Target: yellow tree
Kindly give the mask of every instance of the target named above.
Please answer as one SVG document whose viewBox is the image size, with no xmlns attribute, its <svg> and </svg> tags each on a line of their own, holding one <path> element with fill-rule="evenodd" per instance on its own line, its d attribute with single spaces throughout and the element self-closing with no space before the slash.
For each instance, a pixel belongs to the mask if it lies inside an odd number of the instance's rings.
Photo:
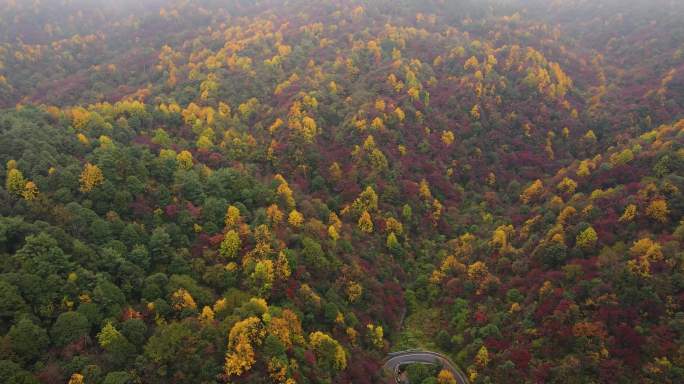
<svg viewBox="0 0 684 384">
<path fill-rule="evenodd" d="M 433 199 L 432 204 L 432 210 L 431 217 L 433 225 L 437 225 L 437 224 L 440 220 L 443 209 L 443 205 L 441 203 L 438 199 Z"/>
<path fill-rule="evenodd" d="M 590 169 L 592 164 L 591 164 L 590 160 L 582 160 L 578 166 L 577 173 L 578 176 L 582 177 L 586 177 L 590 175 L 591 169 Z"/>
<path fill-rule="evenodd" d="M 291 208 L 295 207 L 295 201 L 293 196 L 293 192 L 290 188 L 288 184 L 283 177 L 279 173 L 274 177 L 279 183 L 277 190 L 277 194 L 284 200 L 286 207 Z"/>
<path fill-rule="evenodd" d="M 192 296 L 187 290 L 183 288 L 179 288 L 178 290 L 173 293 L 171 299 L 173 308 L 179 311 L 186 309 L 190 309 L 193 310 L 197 308 L 196 302 Z"/>
<path fill-rule="evenodd" d="M 82 172 L 80 176 L 80 191 L 86 193 L 91 191 L 97 186 L 104 182 L 104 177 L 99 167 L 90 163 L 86 163 Z"/>
<path fill-rule="evenodd" d="M 275 133 L 284 125 L 284 121 L 282 119 L 278 118 L 269 126 L 268 130 L 270 134 L 274 134 Z"/>
<path fill-rule="evenodd" d="M 282 317 L 272 317 L 267 324 L 267 333 L 278 338 L 283 344 L 287 348 L 291 347 L 295 336 L 300 336 L 295 334 L 298 320 L 295 314 L 286 309 L 284 312 Z M 290 320 L 295 323 L 291 325 Z"/>
<path fill-rule="evenodd" d="M 379 112 L 384 112 L 386 107 L 386 104 L 383 99 L 378 98 L 375 102 L 375 106 L 374 104 L 375 109 Z"/>
<path fill-rule="evenodd" d="M 360 5 L 358 6 L 352 10 L 351 16 L 353 21 L 355 22 L 359 22 L 363 16 L 365 12 L 365 10 L 363 6 Z"/>
<path fill-rule="evenodd" d="M 560 212 L 557 218 L 557 223 L 561 225 L 565 225 L 566 224 L 568 219 L 575 215 L 577 212 L 575 208 L 571 206 L 567 206 Z"/>
<path fill-rule="evenodd" d="M 644 257 L 649 259 L 649 261 L 657 261 L 662 260 L 663 257 L 662 248 L 660 244 L 651 240 L 650 238 L 644 238 L 635 242 L 630 249 L 631 254 L 636 257 Z"/>
<path fill-rule="evenodd" d="M 393 113 L 398 120 L 399 122 L 403 122 L 405 118 L 405 114 L 403 110 L 401 108 L 397 107 L 396 107 Z"/>
<path fill-rule="evenodd" d="M 361 284 L 360 284 L 356 282 L 352 281 L 348 284 L 347 289 L 347 294 L 348 300 L 352 303 L 356 302 L 359 299 L 363 292 L 363 288 Z"/>
<path fill-rule="evenodd" d="M 181 169 L 188 170 L 192 168 L 193 164 L 193 159 L 192 155 L 189 151 L 185 150 L 183 150 L 178 154 L 176 158 L 178 165 L 179 169 Z"/>
<path fill-rule="evenodd" d="M 375 117 L 372 121 L 370 126 L 377 130 L 383 130 L 385 127 L 383 119 L 379 117 Z"/>
<path fill-rule="evenodd" d="M 387 236 L 386 241 L 386 245 L 388 249 L 393 250 L 398 250 L 402 247 L 401 246 L 394 232 L 390 232 Z"/>
<path fill-rule="evenodd" d="M 213 144 L 213 143 L 210 136 L 205 135 L 201 135 L 198 139 L 195 145 L 199 148 L 207 150 L 211 148 Z"/>
<path fill-rule="evenodd" d="M 583 231 L 577 235 L 576 240 L 577 245 L 582 249 L 589 250 L 593 248 L 596 243 L 598 239 L 596 231 L 590 226 Z"/>
<path fill-rule="evenodd" d="M 490 358 L 489 359 L 489 354 L 487 348 L 483 345 L 479 350 L 475 358 L 475 362 L 478 366 L 482 368 L 488 365 Z"/>
<path fill-rule="evenodd" d="M 34 200 L 37 196 L 39 192 L 38 189 L 37 185 L 32 181 L 28 181 L 25 185 L 24 189 L 22 192 L 22 196 L 25 200 L 30 201 Z"/>
<path fill-rule="evenodd" d="M 219 116 L 226 118 L 230 117 L 231 112 L 231 108 L 230 105 L 225 103 L 221 101 L 220 103 L 219 101 L 219 106 L 218 110 L 219 112 Z"/>
<path fill-rule="evenodd" d="M 342 223 L 338 216 L 335 212 L 330 212 L 328 220 L 329 220 L 329 224 L 333 226 L 339 231 L 342 227 Z"/>
<path fill-rule="evenodd" d="M 267 217 L 269 218 L 269 222 L 273 225 L 279 224 L 283 219 L 283 213 L 276 204 L 271 204 L 266 210 Z"/>
<path fill-rule="evenodd" d="M 21 194 L 25 190 L 26 181 L 23 176 L 22 172 L 15 168 L 13 168 L 8 171 L 6 179 L 6 184 L 5 182 L 6 190 L 11 194 L 17 196 Z"/>
<path fill-rule="evenodd" d="M 491 172 L 488 173 L 486 180 L 487 185 L 492 186 L 494 186 L 496 183 L 496 177 L 495 173 Z"/>
<path fill-rule="evenodd" d="M 286 254 L 282 251 L 280 251 L 275 264 L 275 273 L 277 278 L 281 280 L 287 280 L 291 275 L 291 271 L 289 262 Z"/>
<path fill-rule="evenodd" d="M 588 130 L 582 138 L 582 141 L 588 144 L 591 144 L 596 143 L 597 139 L 597 138 L 593 130 Z"/>
<path fill-rule="evenodd" d="M 367 211 L 363 211 L 358 221 L 358 227 L 362 232 L 367 233 L 372 233 L 373 231 L 373 223 L 370 215 Z"/>
<path fill-rule="evenodd" d="M 419 194 L 422 199 L 427 200 L 431 200 L 432 196 L 430 188 L 428 183 L 426 179 L 422 179 L 420 182 L 419 187 Z"/>
<path fill-rule="evenodd" d="M 467 266 L 467 275 L 470 280 L 477 281 L 481 281 L 489 274 L 488 269 L 485 263 L 481 261 L 477 261 Z"/>
<path fill-rule="evenodd" d="M 472 108 L 470 112 L 471 117 L 475 120 L 479 120 L 481 115 L 480 113 L 480 109 L 479 105 L 475 104 Z"/>
<path fill-rule="evenodd" d="M 633 204 L 629 204 L 625 209 L 622 215 L 619 219 L 620 222 L 629 222 L 633 221 L 636 215 L 637 211 L 637 207 Z"/>
<path fill-rule="evenodd" d="M 288 223 L 295 228 L 299 228 L 303 224 L 304 218 L 302 214 L 295 209 L 293 209 L 289 214 L 288 219 Z"/>
<path fill-rule="evenodd" d="M 543 185 L 541 180 L 537 179 L 527 188 L 523 192 L 520 196 L 521 201 L 525 204 L 527 204 L 535 200 L 542 194 L 543 190 Z"/>
<path fill-rule="evenodd" d="M 508 238 L 508 232 L 512 232 L 512 226 L 500 226 L 494 231 L 491 242 L 492 246 L 497 246 L 500 253 L 505 253 L 509 249 Z"/>
<path fill-rule="evenodd" d="M 214 320 L 215 314 L 211 307 L 209 306 L 204 306 L 199 316 L 200 320 L 201 320 L 206 323 L 210 323 Z"/>
<path fill-rule="evenodd" d="M 545 147 L 545 151 L 549 159 L 552 160 L 555 158 L 555 154 L 553 148 L 553 144 L 552 140 L 555 136 L 556 135 L 552 132 L 548 132 Z"/>
<path fill-rule="evenodd" d="M 353 211 L 357 214 L 363 211 L 373 211 L 378 209 L 378 198 L 377 194 L 371 186 L 369 186 L 353 201 L 352 206 Z"/>
<path fill-rule="evenodd" d="M 340 344 L 333 338 L 322 332 L 318 331 L 311 334 L 310 333 L 309 340 L 310 345 L 320 363 L 332 371 L 338 372 L 345 369 L 347 365 L 347 360 L 346 353 Z"/>
<path fill-rule="evenodd" d="M 650 218 L 656 221 L 663 223 L 667 221 L 669 213 L 669 209 L 666 200 L 662 199 L 663 198 L 659 198 L 654 200 L 650 203 L 646 209 L 646 215 Z"/>
<path fill-rule="evenodd" d="M 272 261 L 268 259 L 257 261 L 255 266 L 254 271 L 250 276 L 251 279 L 258 291 L 263 295 L 267 294 L 271 290 L 275 277 L 274 266 Z"/>
<path fill-rule="evenodd" d="M 479 63 L 478 59 L 474 56 L 471 56 L 470 58 L 466 60 L 464 64 L 464 68 L 465 70 L 474 69 L 478 68 L 479 64 Z"/>
<path fill-rule="evenodd" d="M 302 128 L 300 132 L 307 143 L 312 143 L 314 138 L 318 131 L 317 125 L 314 119 L 308 116 L 307 116 L 302 119 L 302 125 L 301 123 Z"/>
<path fill-rule="evenodd" d="M 328 87 L 329 91 L 333 94 L 337 94 L 338 92 L 338 85 L 333 81 L 331 81 L 328 85 Z"/>
<path fill-rule="evenodd" d="M 413 101 L 418 101 L 420 96 L 420 90 L 416 87 L 410 87 L 407 92 Z"/>
<path fill-rule="evenodd" d="M 441 140 L 444 145 L 448 147 L 452 145 L 455 139 L 454 133 L 450 131 L 443 131 L 441 136 Z"/>
<path fill-rule="evenodd" d="M 562 134 L 563 138 L 567 139 L 569 136 L 570 131 L 568 127 L 564 127 L 562 130 Z"/>
<path fill-rule="evenodd" d="M 99 344 L 103 348 L 107 347 L 118 338 L 122 336 L 120 332 L 116 329 L 109 320 L 96 336 Z"/>
<path fill-rule="evenodd" d="M 328 234 L 331 239 L 335 242 L 339 239 L 339 234 L 335 226 L 334 225 L 330 225 L 328 228 Z"/>
<path fill-rule="evenodd" d="M 235 339 L 232 351 L 226 356 L 225 369 L 226 374 L 240 376 L 245 372 L 250 370 L 254 363 L 256 362 L 254 350 L 246 334 L 241 334 Z"/>
<path fill-rule="evenodd" d="M 577 183 L 573 180 L 567 177 L 564 177 L 562 181 L 558 183 L 557 188 L 560 192 L 570 195 L 574 194 L 575 191 L 577 187 Z"/>
<path fill-rule="evenodd" d="M 83 375 L 78 373 L 74 373 L 70 378 L 68 384 L 84 384 L 84 377 Z"/>
<path fill-rule="evenodd" d="M 663 258 L 662 246 L 658 243 L 653 241 L 649 238 L 644 238 L 635 242 L 630 249 L 630 254 L 636 259 L 628 260 L 627 267 L 632 273 L 645 278 L 651 277 L 651 262 L 661 261 Z"/>
<path fill-rule="evenodd" d="M 231 328 L 228 338 L 228 349 L 224 368 L 227 375 L 231 376 L 235 375 L 239 376 L 250 370 L 256 361 L 255 353 L 252 344 L 261 344 L 263 338 L 266 332 L 260 319 L 254 316 L 238 322 Z"/>
<path fill-rule="evenodd" d="M 347 327 L 345 331 L 347 337 L 350 341 L 352 346 L 356 347 L 357 345 L 357 341 L 358 333 L 355 329 L 351 327 Z"/>
<path fill-rule="evenodd" d="M 112 141 L 109 137 L 105 135 L 101 135 L 99 138 L 100 146 L 100 148 L 106 149 L 110 149 L 113 148 L 114 145 Z"/>
<path fill-rule="evenodd" d="M 236 228 L 241 222 L 241 216 L 239 208 L 231 204 L 227 209 L 225 219 L 225 226 L 228 228 Z"/>
<path fill-rule="evenodd" d="M 342 176 L 343 176 L 341 167 L 340 167 L 339 163 L 335 162 L 333 162 L 329 168 L 329 172 L 331 177 L 333 181 L 338 182 L 342 180 Z"/>
<path fill-rule="evenodd" d="M 401 235 L 403 232 L 403 226 L 401 222 L 400 222 L 396 219 L 392 217 L 390 217 L 385 220 L 385 228 L 387 232 L 393 233 Z"/>
<path fill-rule="evenodd" d="M 370 154 L 368 154 L 368 158 L 372 168 L 374 172 L 381 172 L 388 168 L 388 163 L 387 159 L 382 151 L 377 148 L 371 150 Z"/>
<path fill-rule="evenodd" d="M 384 336 L 384 331 L 381 325 L 376 326 L 370 323 L 367 326 L 369 338 L 371 342 L 376 348 L 380 349 L 385 345 L 383 340 Z"/>
<path fill-rule="evenodd" d="M 292 105 L 288 114 L 288 127 L 295 133 L 304 139 L 305 143 L 312 143 L 319 130 L 315 121 L 312 117 L 306 115 L 302 110 L 302 103 L 299 101 L 295 101 Z M 309 99 L 310 103 L 306 104 L 314 107 L 318 103 L 313 99 Z"/>
<path fill-rule="evenodd" d="M 268 367 L 269 376 L 272 380 L 273 383 L 286 384 L 295 383 L 294 379 L 288 377 L 288 366 L 287 362 L 279 358 L 275 357 L 271 357 L 268 362 L 267 369 Z"/>
<path fill-rule="evenodd" d="M 437 383 L 440 384 L 457 384 L 457 382 L 454 377 L 452 373 L 447 370 L 443 369 L 439 372 L 437 379 Z"/>
</svg>

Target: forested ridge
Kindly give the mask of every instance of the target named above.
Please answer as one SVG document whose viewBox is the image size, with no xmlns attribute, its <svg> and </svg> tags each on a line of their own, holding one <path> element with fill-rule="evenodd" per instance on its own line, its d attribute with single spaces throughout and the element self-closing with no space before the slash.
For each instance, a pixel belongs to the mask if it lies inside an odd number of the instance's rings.
<svg viewBox="0 0 684 384">
<path fill-rule="evenodd" d="M 379 370 L 388 351 L 423 347 L 450 356 L 474 383 L 676 383 L 684 381 L 684 24 L 684 4 L 678 1 L 406 0 L 269 0 L 31 1 L 1 0 L 0 5 L 0 205 L 0 382 L 91 384 L 162 383 L 361 383 L 394 382 Z M 456 383 L 450 372 L 412 367 L 408 373 L 412 383 Z"/>
</svg>

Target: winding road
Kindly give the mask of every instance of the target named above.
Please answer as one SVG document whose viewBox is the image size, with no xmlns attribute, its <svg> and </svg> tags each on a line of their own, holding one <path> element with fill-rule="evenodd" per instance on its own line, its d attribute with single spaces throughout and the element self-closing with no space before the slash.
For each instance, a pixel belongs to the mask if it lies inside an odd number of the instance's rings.
<svg viewBox="0 0 684 384">
<path fill-rule="evenodd" d="M 469 384 L 468 380 L 465 374 L 447 357 L 441 354 L 435 352 L 420 350 L 408 350 L 390 353 L 383 364 L 383 368 L 392 372 L 398 383 L 399 370 L 401 366 L 415 363 L 420 364 L 424 364 L 441 365 L 445 369 L 452 373 L 458 384 Z"/>
</svg>

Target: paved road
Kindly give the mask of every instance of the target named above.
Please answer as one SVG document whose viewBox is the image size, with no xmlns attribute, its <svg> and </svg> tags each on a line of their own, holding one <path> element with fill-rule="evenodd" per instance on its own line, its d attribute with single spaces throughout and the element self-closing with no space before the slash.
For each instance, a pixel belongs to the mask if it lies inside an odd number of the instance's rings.
<svg viewBox="0 0 684 384">
<path fill-rule="evenodd" d="M 468 380 L 464 373 L 447 357 L 441 354 L 435 352 L 419 350 L 409 350 L 405 351 L 402 351 L 390 353 L 386 359 L 383 368 L 392 372 L 397 377 L 401 366 L 414 363 L 440 365 L 445 369 L 451 372 L 458 384 L 468 384 Z"/>
</svg>

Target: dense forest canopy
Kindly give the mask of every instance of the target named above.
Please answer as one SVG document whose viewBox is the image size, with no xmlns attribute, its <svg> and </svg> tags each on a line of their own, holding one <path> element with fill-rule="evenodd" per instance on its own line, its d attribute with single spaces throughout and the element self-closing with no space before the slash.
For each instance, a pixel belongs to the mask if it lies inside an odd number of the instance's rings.
<svg viewBox="0 0 684 384">
<path fill-rule="evenodd" d="M 684 49 L 684 2 L 673 0 L 321 0 L 124 0 L 0 0 L 0 209 L 0 383 L 124 384 L 129 383 L 393 383 L 380 369 L 387 353 L 416 347 L 439 352 L 456 362 L 472 383 L 676 383 L 684 382 Z M 411 365 L 404 374 L 412 383 L 461 383 L 446 369 Z"/>
</svg>

